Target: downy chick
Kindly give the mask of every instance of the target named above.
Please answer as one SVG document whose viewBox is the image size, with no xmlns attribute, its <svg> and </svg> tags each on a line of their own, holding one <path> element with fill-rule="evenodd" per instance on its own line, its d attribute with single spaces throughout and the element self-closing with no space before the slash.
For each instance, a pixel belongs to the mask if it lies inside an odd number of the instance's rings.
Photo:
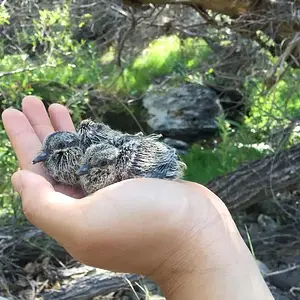
<svg viewBox="0 0 300 300">
<path fill-rule="evenodd" d="M 79 177 L 76 173 L 77 169 L 80 167 L 80 163 L 84 153 L 80 145 L 80 141 L 78 135 L 75 133 L 60 131 L 48 135 L 44 141 L 41 152 L 34 158 L 33 163 L 34 164 L 42 162 L 45 170 L 55 181 L 68 185 L 73 186 L 79 186 Z"/>
<path fill-rule="evenodd" d="M 101 122 L 94 122 L 89 119 L 82 121 L 77 128 L 77 130 L 80 140 L 81 145 L 83 149 L 86 149 L 93 144 L 96 144 L 104 141 L 109 142 L 115 137 L 121 136 L 122 134 L 120 131 L 114 130 L 107 125 Z"/>
<path fill-rule="evenodd" d="M 176 154 L 176 150 L 160 142 L 155 137 L 124 136 L 114 140 L 114 144 L 110 144 L 104 142 L 90 146 L 87 150 L 82 161 L 83 164 L 77 173 L 80 177 L 81 188 L 88 194 L 93 193 L 98 190 L 114 183 L 131 178 L 142 177 L 168 179 L 177 179 L 182 177 L 186 166 Z"/>
<path fill-rule="evenodd" d="M 86 149 L 93 144 L 97 144 L 103 142 L 107 142 L 114 145 L 114 140 L 117 140 L 123 136 L 144 136 L 143 132 L 140 132 L 133 134 L 124 133 L 120 131 L 112 129 L 110 126 L 101 122 L 94 122 L 89 119 L 86 119 L 81 122 L 77 128 L 78 135 L 79 135 L 82 148 Z M 150 137 L 158 139 L 163 136 L 159 134 L 151 134 Z"/>
</svg>

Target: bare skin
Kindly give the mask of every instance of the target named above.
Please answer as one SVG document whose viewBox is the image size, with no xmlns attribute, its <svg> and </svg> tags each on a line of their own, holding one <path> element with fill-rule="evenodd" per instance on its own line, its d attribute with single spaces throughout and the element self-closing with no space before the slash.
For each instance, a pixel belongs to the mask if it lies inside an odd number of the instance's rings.
<svg viewBox="0 0 300 300">
<path fill-rule="evenodd" d="M 67 109 L 57 104 L 50 106 L 48 115 L 41 101 L 34 97 L 26 97 L 23 102 L 22 112 L 12 109 L 5 110 L 2 116 L 5 128 L 18 158 L 21 169 L 13 175 L 12 180 L 15 190 L 20 194 L 24 213 L 30 222 L 57 240 L 72 255 L 78 260 L 88 265 L 121 272 L 133 272 L 151 276 L 160 285 L 168 300 L 186 299 L 193 300 L 206 299 L 210 300 L 265 299 L 274 299 L 263 280 L 252 256 L 243 241 L 226 207 L 218 197 L 201 185 L 185 181 L 175 182 L 153 179 L 136 179 L 124 181 L 105 188 L 83 199 L 82 192 L 53 183 L 42 171 L 40 166 L 31 164 L 32 159 L 39 149 L 44 138 L 55 130 L 75 130 Z"/>
</svg>

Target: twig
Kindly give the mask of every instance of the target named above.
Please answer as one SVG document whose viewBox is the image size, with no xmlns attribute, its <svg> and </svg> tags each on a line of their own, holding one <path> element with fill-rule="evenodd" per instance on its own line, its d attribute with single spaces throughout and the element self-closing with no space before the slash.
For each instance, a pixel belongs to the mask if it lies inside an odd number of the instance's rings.
<svg viewBox="0 0 300 300">
<path fill-rule="evenodd" d="M 269 273 L 266 274 L 265 277 L 269 277 L 277 275 L 283 274 L 296 270 L 300 269 L 300 265 L 295 265 L 297 266 L 290 267 L 283 270 L 281 270 Z"/>
<path fill-rule="evenodd" d="M 126 289 L 128 288 L 128 282 L 134 282 L 143 279 L 143 276 L 135 274 L 123 274 L 110 272 L 106 272 L 106 273 L 89 276 L 77 279 L 70 282 L 66 285 L 62 286 L 60 290 L 54 290 L 47 292 L 41 294 L 44 300 L 57 300 L 78 299 L 85 300 L 102 295 L 106 295 L 117 290 Z M 125 277 L 127 280 L 126 282 Z"/>
<path fill-rule="evenodd" d="M 42 68 L 51 67 L 57 67 L 57 65 L 51 64 L 43 64 L 39 66 L 36 66 L 28 67 L 21 69 L 14 70 L 12 71 L 4 72 L 0 73 L 0 78 L 3 77 L 13 75 L 20 73 L 27 72 Z"/>
<path fill-rule="evenodd" d="M 137 294 L 133 287 L 131 281 L 130 283 L 130 279 L 129 281 L 125 276 L 124 279 L 128 284 L 132 290 L 134 294 L 137 299 L 137 300 L 141 300 L 140 299 Z"/>
<path fill-rule="evenodd" d="M 126 42 L 129 37 L 134 31 L 136 27 L 137 23 L 137 22 L 133 13 L 131 13 L 131 24 L 129 28 L 121 37 L 121 30 L 120 33 L 120 39 L 118 43 L 118 48 L 116 60 L 116 64 L 121 68 L 122 68 L 122 53 Z"/>
<path fill-rule="evenodd" d="M 266 77 L 266 80 L 273 78 L 273 77 L 279 67 L 279 74 L 278 74 L 276 82 L 280 79 L 285 70 L 283 67 L 284 63 L 287 61 L 288 57 L 292 55 L 292 52 L 299 42 L 300 40 L 300 32 L 297 32 L 294 36 L 292 40 L 290 42 L 281 56 L 277 61 L 274 66 L 270 72 Z"/>
<path fill-rule="evenodd" d="M 3 1 L 0 5 L 0 6 L 4 7 L 7 1 L 8 0 L 3 0 Z M 1 300 L 1 297 L 0 299 Z"/>
</svg>

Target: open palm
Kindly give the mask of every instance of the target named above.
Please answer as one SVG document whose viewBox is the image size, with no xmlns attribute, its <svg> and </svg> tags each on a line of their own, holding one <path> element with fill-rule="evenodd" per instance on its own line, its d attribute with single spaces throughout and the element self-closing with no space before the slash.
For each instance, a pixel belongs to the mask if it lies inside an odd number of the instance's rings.
<svg viewBox="0 0 300 300">
<path fill-rule="evenodd" d="M 22 104 L 22 112 L 15 109 L 8 109 L 3 112 L 2 119 L 7 133 L 18 159 L 19 163 L 21 169 L 32 171 L 41 175 L 47 179 L 53 186 L 55 190 L 62 193 L 75 198 L 80 198 L 84 196 L 81 190 L 72 188 L 55 182 L 45 173 L 41 165 L 33 165 L 32 160 L 40 150 L 45 137 L 55 131 L 76 131 L 67 108 L 59 104 L 52 104 L 47 111 L 42 101 L 37 98 L 32 96 L 24 97 Z"/>
</svg>

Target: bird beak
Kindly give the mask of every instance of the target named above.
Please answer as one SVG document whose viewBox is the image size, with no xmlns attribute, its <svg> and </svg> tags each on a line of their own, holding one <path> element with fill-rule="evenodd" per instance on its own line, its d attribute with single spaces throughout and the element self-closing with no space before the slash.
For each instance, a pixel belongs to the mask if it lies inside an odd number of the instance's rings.
<svg viewBox="0 0 300 300">
<path fill-rule="evenodd" d="M 85 175 L 89 173 L 89 169 L 88 165 L 83 165 L 83 166 L 79 168 L 76 172 L 77 175 L 80 176 Z"/>
<path fill-rule="evenodd" d="M 44 161 L 49 157 L 49 153 L 45 152 L 40 153 L 38 156 L 36 156 L 32 162 L 34 164 Z"/>
</svg>

